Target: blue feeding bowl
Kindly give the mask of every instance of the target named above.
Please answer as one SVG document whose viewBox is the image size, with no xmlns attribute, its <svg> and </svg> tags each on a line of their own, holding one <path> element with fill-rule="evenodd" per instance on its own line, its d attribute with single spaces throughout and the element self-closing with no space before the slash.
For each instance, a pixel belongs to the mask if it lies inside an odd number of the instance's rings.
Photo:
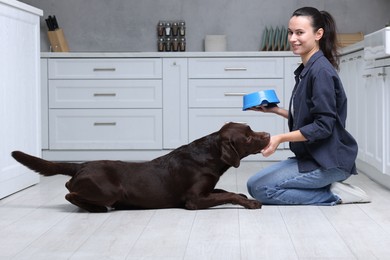
<svg viewBox="0 0 390 260">
<path fill-rule="evenodd" d="M 261 91 L 248 94 L 243 96 L 243 110 L 246 110 L 253 107 L 260 106 L 267 106 L 270 104 L 275 104 L 280 103 L 275 91 L 273 90 L 263 90 L 265 91 Z"/>
</svg>

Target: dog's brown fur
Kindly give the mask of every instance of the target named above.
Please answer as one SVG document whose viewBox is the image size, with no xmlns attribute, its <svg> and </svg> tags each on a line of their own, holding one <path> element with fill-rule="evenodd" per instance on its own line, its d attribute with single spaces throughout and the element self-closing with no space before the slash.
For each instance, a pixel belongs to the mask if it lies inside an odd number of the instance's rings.
<svg viewBox="0 0 390 260">
<path fill-rule="evenodd" d="M 229 123 L 222 127 L 219 131 L 206 136 L 174 150 L 168 154 L 150 161 L 141 163 L 103 160 L 80 163 L 72 163 L 52 162 L 28 155 L 19 151 L 12 152 L 12 156 L 20 163 L 45 176 L 61 174 L 73 177 L 65 184 L 69 192 L 65 198 L 72 203 L 90 212 L 106 212 L 108 208 L 121 209 L 143 209 L 172 208 L 203 209 L 228 203 L 237 204 L 250 209 L 261 208 L 261 203 L 255 200 L 248 199 L 245 195 L 228 192 L 220 189 L 214 189 L 220 177 L 230 166 L 239 167 L 241 159 L 251 154 L 259 153 L 269 142 L 270 137 L 268 133 L 252 131 L 249 126 L 236 123 Z"/>
</svg>

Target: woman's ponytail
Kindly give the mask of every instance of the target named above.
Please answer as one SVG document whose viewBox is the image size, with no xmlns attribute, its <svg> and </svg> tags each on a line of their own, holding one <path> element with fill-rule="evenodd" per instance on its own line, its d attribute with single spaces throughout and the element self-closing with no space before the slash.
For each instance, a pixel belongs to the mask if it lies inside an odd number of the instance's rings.
<svg viewBox="0 0 390 260">
<path fill-rule="evenodd" d="M 335 22 L 333 18 L 329 13 L 325 11 L 321 11 L 321 13 L 324 25 L 323 30 L 324 28 L 324 34 L 319 43 L 320 44 L 320 48 L 333 66 L 338 70 L 339 68 L 339 56 L 338 49 L 337 30 Z"/>
</svg>

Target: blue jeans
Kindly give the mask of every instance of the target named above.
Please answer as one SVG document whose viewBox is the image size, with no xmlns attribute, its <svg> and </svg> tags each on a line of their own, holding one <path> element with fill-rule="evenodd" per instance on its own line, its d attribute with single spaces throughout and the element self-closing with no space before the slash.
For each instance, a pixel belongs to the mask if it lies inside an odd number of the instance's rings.
<svg viewBox="0 0 390 260">
<path fill-rule="evenodd" d="M 264 204 L 275 205 L 334 205 L 341 202 L 340 198 L 330 191 L 330 185 L 335 182 L 342 181 L 349 177 L 350 173 L 338 168 L 328 169 L 330 170 L 318 169 L 310 172 L 300 173 L 298 169 L 297 159 L 288 159 L 274 164 L 262 170 L 250 178 L 247 183 L 248 191 L 251 196 Z"/>
</svg>

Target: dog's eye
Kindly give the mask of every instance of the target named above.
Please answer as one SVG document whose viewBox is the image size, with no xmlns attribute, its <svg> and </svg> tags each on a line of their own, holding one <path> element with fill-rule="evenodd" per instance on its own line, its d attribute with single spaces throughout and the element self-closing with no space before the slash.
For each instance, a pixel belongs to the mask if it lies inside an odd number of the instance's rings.
<svg viewBox="0 0 390 260">
<path fill-rule="evenodd" d="M 251 142 L 252 138 L 252 136 L 248 136 L 247 138 L 247 142 Z"/>
</svg>

